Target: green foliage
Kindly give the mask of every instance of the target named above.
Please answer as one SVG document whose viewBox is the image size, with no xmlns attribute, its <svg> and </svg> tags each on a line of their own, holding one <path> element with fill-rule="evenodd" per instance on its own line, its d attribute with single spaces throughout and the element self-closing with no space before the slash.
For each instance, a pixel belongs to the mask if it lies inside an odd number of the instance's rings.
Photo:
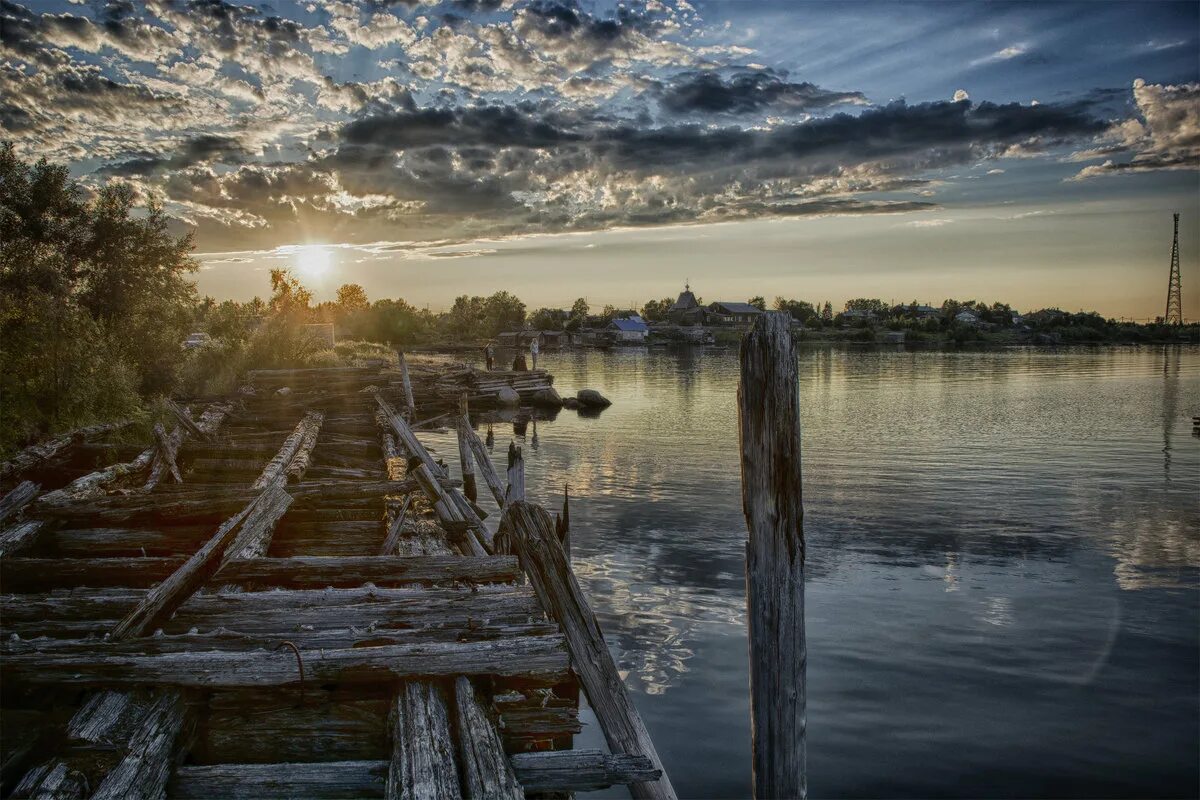
<svg viewBox="0 0 1200 800">
<path fill-rule="evenodd" d="M 774 310 L 788 313 L 793 319 L 806 325 L 810 325 L 819 320 L 819 314 L 812 304 L 804 301 L 792 300 L 777 296 L 774 302 Z"/>
<path fill-rule="evenodd" d="M 42 160 L 30 165 L 17 158 L 10 143 L 0 143 L 0 361 L 4 377 L 4 401 L 0 406 L 0 450 L 7 450 L 52 432 L 135 412 L 143 398 L 170 389 L 175 379 L 180 346 L 193 314 L 194 287 L 186 276 L 197 267 L 188 254 L 192 246 L 190 236 L 176 237 L 168 231 L 168 218 L 157 204 L 136 210 L 134 190 L 123 182 L 104 185 L 90 202 L 65 169 Z"/>
<path fill-rule="evenodd" d="M 536 330 L 562 330 L 565 322 L 562 313 L 559 309 L 547 308 L 540 308 L 532 313 L 529 318 L 529 323 L 530 327 Z"/>
<path fill-rule="evenodd" d="M 666 320 L 669 315 L 669 311 L 674 302 L 672 298 L 668 297 L 660 300 L 651 300 L 646 302 L 642 309 L 642 316 L 648 322 L 658 322 Z"/>
<path fill-rule="evenodd" d="M 756 296 L 749 299 L 748 304 L 764 312 L 767 310 L 765 299 L 761 296 Z"/>
<path fill-rule="evenodd" d="M 849 311 L 853 310 L 862 311 L 870 311 L 882 316 L 886 314 L 890 311 L 890 307 L 880 299 L 868 298 L 857 298 L 846 301 L 844 311 Z"/>
</svg>

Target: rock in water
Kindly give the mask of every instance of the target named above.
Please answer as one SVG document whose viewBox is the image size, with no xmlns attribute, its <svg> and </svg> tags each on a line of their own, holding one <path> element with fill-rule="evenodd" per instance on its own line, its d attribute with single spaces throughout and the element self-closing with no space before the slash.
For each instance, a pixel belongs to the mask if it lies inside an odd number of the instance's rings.
<svg viewBox="0 0 1200 800">
<path fill-rule="evenodd" d="M 552 386 L 539 390 L 532 396 L 532 403 L 536 406 L 551 408 L 561 408 L 564 404 L 563 400 L 556 390 Z"/>
<path fill-rule="evenodd" d="M 576 398 L 581 406 L 587 408 L 605 408 L 611 405 L 611 402 L 597 391 L 590 389 L 582 389 L 577 392 Z"/>
<path fill-rule="evenodd" d="M 567 397 L 562 399 L 563 408 L 572 410 L 580 408 L 580 402 L 574 397 Z"/>
<path fill-rule="evenodd" d="M 497 393 L 497 401 L 500 406 L 509 407 L 514 407 L 519 406 L 520 398 L 516 390 L 508 386 L 502 386 Z"/>
</svg>

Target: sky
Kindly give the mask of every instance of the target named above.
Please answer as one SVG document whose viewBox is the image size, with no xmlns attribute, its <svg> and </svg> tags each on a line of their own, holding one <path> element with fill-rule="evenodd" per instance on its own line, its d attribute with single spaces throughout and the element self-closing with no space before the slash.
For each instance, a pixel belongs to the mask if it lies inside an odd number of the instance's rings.
<svg viewBox="0 0 1200 800">
<path fill-rule="evenodd" d="M 213 0 L 0 2 L 0 134 L 25 155 L 66 163 L 87 188 L 125 179 L 196 235 L 199 291 L 224 299 L 268 294 L 268 269 L 289 266 L 324 299 L 345 282 L 361 283 L 371 297 L 402 297 L 419 306 L 446 308 L 456 295 L 511 290 L 532 306 L 568 306 L 576 296 L 623 307 L 677 294 L 687 281 L 705 301 L 785 296 L 817 302 L 866 296 L 898 301 L 1001 300 L 1023 310 L 1052 306 L 1140 319 L 1163 314 L 1174 211 L 1181 214 L 1184 316 L 1200 316 L 1200 3 L 882 3 L 517 0 L 387 0 L 234 4 Z"/>
</svg>

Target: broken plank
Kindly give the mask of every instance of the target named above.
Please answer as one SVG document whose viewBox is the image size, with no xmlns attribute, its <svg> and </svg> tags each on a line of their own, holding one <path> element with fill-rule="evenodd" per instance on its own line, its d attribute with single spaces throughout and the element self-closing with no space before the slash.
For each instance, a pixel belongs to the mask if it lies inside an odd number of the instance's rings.
<svg viewBox="0 0 1200 800">
<path fill-rule="evenodd" d="M 391 716 L 391 754 L 385 791 L 386 800 L 439 800 L 462 797 L 454 756 L 454 745 L 451 733 L 449 712 L 444 693 L 439 685 L 426 681 L 408 681 L 401 685 L 397 693 Z"/>
</svg>

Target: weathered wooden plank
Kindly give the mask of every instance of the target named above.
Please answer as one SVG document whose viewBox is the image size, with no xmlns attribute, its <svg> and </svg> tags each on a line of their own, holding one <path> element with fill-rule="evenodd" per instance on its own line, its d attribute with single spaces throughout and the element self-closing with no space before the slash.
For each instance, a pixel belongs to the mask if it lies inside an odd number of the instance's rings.
<svg viewBox="0 0 1200 800">
<path fill-rule="evenodd" d="M 385 793 L 387 800 L 437 800 L 462 797 L 454 755 L 454 745 L 451 735 L 449 712 L 443 691 L 438 685 L 425 681 L 408 681 L 401 685 L 396 695 L 391 718 L 391 751 Z"/>
<path fill-rule="evenodd" d="M 152 468 L 152 475 L 146 486 L 152 489 L 160 480 L 156 474 L 161 465 L 161 471 L 169 474 L 174 478 L 176 483 L 184 483 L 176 462 L 178 447 L 182 438 L 181 432 L 177 428 L 169 437 L 161 423 L 156 423 L 153 432 L 158 448 Z"/>
<path fill-rule="evenodd" d="M 801 477 L 801 435 L 797 362 L 787 314 L 770 313 L 761 315 L 743 341 L 740 353 L 740 378 L 738 390 L 739 431 L 743 510 L 748 531 L 746 574 L 750 653 L 753 782 L 755 797 L 806 797 L 806 650 L 804 628 L 804 567 L 805 555 Z"/>
<path fill-rule="evenodd" d="M 397 352 L 408 416 L 409 420 L 415 420 L 415 406 L 412 387 L 409 374 L 407 363 L 403 352 L 398 350 Z"/>
<path fill-rule="evenodd" d="M 460 675 L 455 682 L 456 719 L 458 732 L 459 760 L 463 776 L 463 796 L 475 800 L 485 800 L 489 798 L 507 798 L 511 800 L 524 800 L 524 793 L 504 752 L 503 744 L 494 724 L 477 696 L 469 679 Z"/>
<path fill-rule="evenodd" d="M 14 517 L 35 498 L 40 488 L 38 484 L 31 481 L 26 480 L 5 494 L 0 500 L 0 525 L 7 522 Z"/>
<path fill-rule="evenodd" d="M 80 587 L 106 588 L 113 587 L 148 588 L 167 577 L 185 561 L 181 558 L 32 558 L 16 556 L 0 559 L 0 590 L 6 593 L 28 593 Z"/>
<path fill-rule="evenodd" d="M 153 625 L 179 607 L 215 569 L 233 539 L 246 531 L 245 540 L 253 541 L 262 529 L 271 528 L 292 502 L 291 497 L 280 486 L 275 485 L 265 491 L 236 515 L 223 524 L 209 541 L 174 573 L 148 593 L 145 599 L 112 630 L 113 640 L 144 635 L 153 630 Z"/>
<path fill-rule="evenodd" d="M 521 574 L 517 559 L 511 556 L 464 557 L 460 556 L 402 556 L 314 557 L 299 556 L 291 558 L 261 558 L 226 564 L 210 583 L 218 584 L 226 582 L 256 586 L 276 586 L 294 588 L 354 587 L 369 583 L 381 586 L 427 583 L 465 582 L 476 583 L 505 583 L 517 580 Z"/>
<path fill-rule="evenodd" d="M 385 798 L 389 761 L 329 761 L 317 763 L 229 764 L 178 767 L 172 780 L 168 795 L 173 800 L 210 800 L 215 797 L 237 800 L 290 800 L 297 797 L 314 798 Z M 621 754 L 611 755 L 595 749 L 519 753 L 510 758 L 518 779 L 528 791 L 590 791 L 633 782 L 654 780 L 658 774 L 646 758 Z"/>
<path fill-rule="evenodd" d="M 503 510 L 505 492 L 487 452 L 484 444 L 466 420 L 459 418 L 459 430 L 465 438 L 473 453 L 475 462 L 497 505 Z"/>
<path fill-rule="evenodd" d="M 466 642 L 431 642 L 337 649 L 300 649 L 306 681 L 317 683 L 378 683 L 417 676 L 498 675 L 551 685 L 565 679 L 569 665 L 563 637 L 546 635 Z M 54 652 L 11 655 L 5 657 L 5 681 L 10 684 L 105 686 L 173 685 L 187 687 L 263 687 L 299 684 L 296 657 L 290 650 L 241 652 L 213 650 L 161 654 L 77 655 Z"/>
<path fill-rule="evenodd" d="M 0 463 L 0 479 L 4 479 L 27 472 L 53 458 L 70 446 L 132 425 L 132 420 L 124 420 L 116 422 L 83 427 L 27 447 L 11 459 Z"/>
<path fill-rule="evenodd" d="M 455 428 L 460 460 L 460 470 L 463 482 L 463 492 L 467 499 L 474 504 L 477 499 L 477 491 L 474 470 L 474 457 L 469 443 L 463 430 L 464 426 L 463 422 L 469 419 L 469 407 L 468 396 L 464 393 L 460 398 L 458 423 Z"/>
<path fill-rule="evenodd" d="M 200 427 L 185 410 L 172 400 L 168 398 L 163 398 L 163 404 L 179 422 L 180 426 L 184 428 L 190 436 L 199 441 L 211 441 L 215 438 L 211 431 Z"/>
<path fill-rule="evenodd" d="M 389 556 L 395 554 L 400 543 L 403 528 L 412 499 L 411 495 L 405 497 L 404 502 L 400 509 L 394 513 L 394 517 L 388 527 L 388 533 L 380 550 L 381 556 Z"/>
<path fill-rule="evenodd" d="M 44 763 L 30 770 L 15 787 L 10 797 L 31 800 L 76 800 L 87 796 L 87 780 L 86 776 L 63 761 L 55 759 Z"/>
<path fill-rule="evenodd" d="M 93 800 L 125 800 L 129 798 L 160 798 L 165 796 L 165 789 L 173 766 L 172 754 L 176 740 L 184 726 L 186 709 L 178 692 L 168 692 L 157 697 L 138 729 L 129 741 L 128 751 L 113 769 L 109 771 L 92 796 Z"/>
<path fill-rule="evenodd" d="M 252 486 L 253 489 L 263 489 L 279 479 L 286 479 L 288 469 L 294 460 L 303 450 L 306 445 L 311 450 L 315 442 L 325 415 L 319 411 L 309 411 L 299 422 L 280 448 L 278 452 L 267 465 Z M 303 473 L 302 469 L 297 478 Z M 307 458 L 304 463 L 306 469 Z"/>
<path fill-rule="evenodd" d="M 517 501 L 506 508 L 500 534 L 517 554 L 524 570 L 546 609 L 561 625 L 569 645 L 573 664 L 611 750 L 615 753 L 643 755 L 649 758 L 656 769 L 662 770 L 662 763 L 646 728 L 626 691 L 615 663 L 606 646 L 601 629 L 568 563 L 548 513 L 542 507 Z M 658 781 L 634 783 L 630 791 L 638 798 L 675 798 L 675 793 L 668 777 L 664 771 Z"/>
<path fill-rule="evenodd" d="M 0 558 L 6 559 L 13 554 L 29 548 L 36 540 L 45 527 L 44 520 L 27 520 L 10 526 L 0 531 Z"/>
<path fill-rule="evenodd" d="M 525 489 L 524 462 L 522 449 L 510 441 L 508 456 L 507 474 L 508 486 L 505 495 L 504 508 L 513 502 L 525 502 Z"/>
</svg>

